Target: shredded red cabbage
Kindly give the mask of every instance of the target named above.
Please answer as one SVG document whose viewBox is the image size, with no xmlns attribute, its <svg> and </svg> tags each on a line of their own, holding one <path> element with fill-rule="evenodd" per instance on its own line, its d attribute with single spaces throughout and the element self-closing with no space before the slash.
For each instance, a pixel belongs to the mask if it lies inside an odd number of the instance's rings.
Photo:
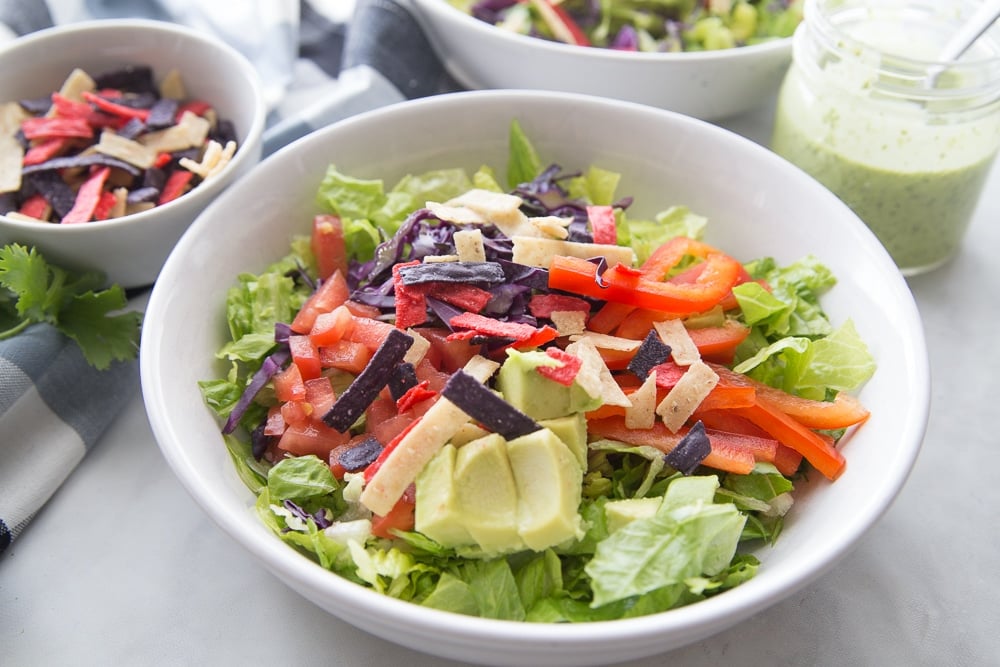
<svg viewBox="0 0 1000 667">
<path fill-rule="evenodd" d="M 243 393 L 230 413 L 222 431 L 225 435 L 233 432 L 237 426 L 256 395 L 278 371 L 280 371 L 290 358 L 290 351 L 286 348 L 281 348 L 264 359 L 261 366 L 252 377 Z"/>
</svg>

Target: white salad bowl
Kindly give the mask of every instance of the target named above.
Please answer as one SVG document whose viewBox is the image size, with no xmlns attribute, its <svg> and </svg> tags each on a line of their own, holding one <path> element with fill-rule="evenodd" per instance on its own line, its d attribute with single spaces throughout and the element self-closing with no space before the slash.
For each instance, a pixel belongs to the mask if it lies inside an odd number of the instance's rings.
<svg viewBox="0 0 1000 667">
<path fill-rule="evenodd" d="M 513 88 L 582 93 L 647 104 L 708 120 L 717 120 L 749 111 L 774 99 L 791 59 L 791 38 L 784 38 L 760 44 L 713 51 L 673 53 L 630 52 L 601 48 L 577 46 L 519 34 L 485 23 L 454 7 L 446 0 L 408 0 L 439 58 L 458 82 L 470 89 Z"/>
<path fill-rule="evenodd" d="M 760 146 L 720 128 L 675 113 L 601 98 L 530 91 L 480 91 L 441 96 L 399 104 L 336 123 L 281 150 L 219 197 L 188 230 L 165 265 L 147 306 L 141 349 L 141 374 L 145 403 L 155 437 L 178 478 L 208 514 L 279 579 L 327 611 L 375 635 L 420 651 L 474 663 L 542 665 L 590 665 L 617 662 L 670 650 L 718 632 L 791 595 L 830 568 L 884 513 L 906 480 L 922 441 L 929 405 L 928 365 L 919 315 L 904 280 L 871 232 L 834 196 L 802 172 Z M 814 253 L 840 280 L 823 301 L 834 323 L 852 319 L 879 366 L 859 396 L 872 413 L 866 424 L 841 442 L 847 469 L 833 484 L 815 473 L 795 490 L 796 503 L 776 544 L 754 551 L 762 563 L 757 577 L 716 597 L 664 613 L 626 620 L 578 624 L 538 624 L 488 620 L 432 610 L 379 595 L 329 572 L 284 544 L 259 521 L 253 509 L 254 497 L 239 479 L 220 435 L 221 424 L 202 401 L 197 381 L 220 376 L 215 354 L 225 339 L 224 297 L 240 272 L 259 272 L 286 252 L 292 234 L 307 234 L 316 211 L 315 193 L 331 160 L 342 173 L 394 183 L 401 176 L 437 168 L 494 165 L 500 174 L 506 165 L 508 130 L 513 119 L 518 120 L 544 159 L 568 169 L 597 165 L 623 174 L 618 192 L 636 197 L 629 215 L 650 216 L 671 204 L 684 204 L 709 218 L 706 239 L 744 261 L 770 255 L 784 264 Z"/>
<path fill-rule="evenodd" d="M 67 24 L 26 35 L 0 48 L 0 103 L 42 97 L 56 91 L 75 67 L 94 75 L 132 65 L 150 65 L 157 82 L 174 67 L 179 71 L 189 96 L 212 104 L 220 118 L 232 121 L 239 146 L 233 158 L 218 174 L 173 201 L 142 212 L 108 220 L 66 225 L 26 221 L 0 214 L 0 242 L 35 246 L 48 260 L 70 269 L 103 271 L 109 283 L 117 283 L 127 288 L 151 285 L 177 240 L 202 210 L 235 179 L 250 170 L 259 161 L 262 149 L 261 140 L 266 112 L 263 90 L 255 70 L 245 57 L 221 41 L 189 28 L 165 22 L 131 19 L 114 19 Z"/>
</svg>

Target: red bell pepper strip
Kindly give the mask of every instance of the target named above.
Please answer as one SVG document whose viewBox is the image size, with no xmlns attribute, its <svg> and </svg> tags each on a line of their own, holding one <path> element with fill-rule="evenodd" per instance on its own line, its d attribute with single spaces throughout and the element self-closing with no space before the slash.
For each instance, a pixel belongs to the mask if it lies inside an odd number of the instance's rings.
<svg viewBox="0 0 1000 667">
<path fill-rule="evenodd" d="M 93 138 L 93 129 L 86 119 L 78 118 L 50 117 L 33 117 L 22 120 L 21 127 L 24 136 L 29 140 L 60 138 Z"/>
<path fill-rule="evenodd" d="M 784 445 L 798 451 L 810 464 L 831 481 L 837 479 L 843 472 L 846 462 L 842 454 L 830 443 L 811 430 L 783 412 L 774 404 L 758 395 L 754 406 L 745 408 L 735 408 L 734 411 L 760 427 Z"/>
<path fill-rule="evenodd" d="M 162 152 L 157 154 L 153 164 L 154 168 L 162 169 L 168 165 L 172 159 L 173 156 L 169 153 Z"/>
<path fill-rule="evenodd" d="M 512 338 L 517 342 L 521 342 L 531 339 L 539 331 L 534 327 L 528 324 L 512 322 L 505 322 L 473 313 L 463 313 L 450 319 L 449 324 L 453 329 L 469 329 L 480 335 L 497 337 Z"/>
<path fill-rule="evenodd" d="M 84 119 L 92 128 L 101 128 L 115 125 L 118 119 L 115 117 L 97 110 L 87 103 L 74 101 L 56 92 L 51 97 L 57 117 Z"/>
<path fill-rule="evenodd" d="M 179 169 L 172 172 L 168 178 L 161 192 L 157 205 L 162 205 L 174 200 L 184 194 L 194 175 L 193 173 L 184 169 Z"/>
<path fill-rule="evenodd" d="M 566 352 L 556 347 L 551 347 L 546 350 L 546 354 L 561 363 L 559 367 L 538 366 L 536 370 L 542 376 L 566 386 L 571 386 L 580 370 L 582 366 L 582 360 L 575 355 Z"/>
<path fill-rule="evenodd" d="M 587 206 L 586 210 L 591 229 L 594 243 L 617 245 L 617 234 L 614 211 L 612 206 Z"/>
<path fill-rule="evenodd" d="M 145 122 L 148 118 L 150 111 L 147 109 L 133 108 L 113 102 L 101 96 L 85 90 L 82 95 L 85 100 L 96 107 L 100 110 L 119 117 L 128 118 L 136 118 Z"/>
<path fill-rule="evenodd" d="M 200 100 L 191 100 L 178 106 L 175 116 L 175 121 L 179 122 L 184 113 L 189 111 L 199 116 L 204 116 L 207 111 L 213 107 L 207 102 Z"/>
<path fill-rule="evenodd" d="M 590 41 L 582 29 L 562 7 L 551 0 L 528 0 L 537 11 L 556 39 L 564 43 L 582 46 L 590 46 Z"/>
<path fill-rule="evenodd" d="M 405 267 L 419 265 L 419 259 L 414 261 L 396 264 L 392 269 L 395 306 L 395 324 L 397 328 L 405 330 L 410 327 L 420 325 L 427 321 L 427 307 L 425 291 L 423 285 L 408 286 L 403 283 L 401 269 Z"/>
<path fill-rule="evenodd" d="M 397 412 L 401 414 L 410 410 L 417 404 L 430 399 L 438 395 L 438 392 L 429 389 L 429 381 L 423 380 L 406 391 L 396 402 Z"/>
<path fill-rule="evenodd" d="M 736 260 L 722 253 L 708 255 L 705 261 L 707 265 L 695 283 L 686 284 L 655 281 L 644 277 L 644 272 L 619 264 L 605 271 L 600 277 L 602 285 L 598 281 L 598 267 L 589 261 L 571 257 L 557 256 L 553 258 L 549 270 L 549 287 L 609 301 L 637 307 L 680 314 L 689 314 L 703 312 L 718 304 L 730 291 L 742 267 Z"/>
<path fill-rule="evenodd" d="M 79 188 L 73 207 L 61 220 L 62 224 L 82 223 L 90 221 L 101 199 L 104 185 L 111 171 L 111 167 L 103 167 L 94 171 Z"/>
</svg>

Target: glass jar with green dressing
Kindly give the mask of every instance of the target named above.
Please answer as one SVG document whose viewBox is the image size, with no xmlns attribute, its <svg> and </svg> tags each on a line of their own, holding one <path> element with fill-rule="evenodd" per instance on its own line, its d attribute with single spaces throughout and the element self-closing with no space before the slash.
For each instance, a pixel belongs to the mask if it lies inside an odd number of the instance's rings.
<svg viewBox="0 0 1000 667">
<path fill-rule="evenodd" d="M 960 246 L 1000 144 L 1000 26 L 993 26 L 957 63 L 947 64 L 934 60 L 947 41 L 980 4 L 975 0 L 806 0 L 805 19 L 793 37 L 793 60 L 779 96 L 771 148 L 812 175 L 846 202 L 877 235 L 905 276 L 935 269 L 954 255 Z"/>
</svg>

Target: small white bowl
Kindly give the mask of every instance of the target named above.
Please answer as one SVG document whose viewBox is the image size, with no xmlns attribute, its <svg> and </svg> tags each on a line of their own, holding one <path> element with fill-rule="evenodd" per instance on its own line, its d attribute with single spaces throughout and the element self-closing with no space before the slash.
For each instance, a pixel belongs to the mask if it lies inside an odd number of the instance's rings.
<svg viewBox="0 0 1000 667">
<path fill-rule="evenodd" d="M 603 48 L 575 46 L 514 33 L 479 20 L 454 7 L 446 0 L 409 0 L 434 49 L 449 71 L 461 84 L 470 89 L 517 88 L 582 93 L 641 103 L 682 113 L 706 120 L 716 120 L 747 112 L 775 98 L 791 58 L 791 38 L 784 38 L 760 44 L 713 51 L 673 53 L 626 52 Z"/>
<path fill-rule="evenodd" d="M 666 651 L 716 633 L 787 597 L 831 567 L 880 518 L 902 486 L 919 450 L 929 410 L 929 370 L 920 319 L 908 288 L 886 252 L 863 223 L 831 193 L 790 164 L 753 142 L 704 122 L 650 107 L 593 97 L 532 91 L 482 91 L 434 97 L 396 105 L 334 124 L 279 151 L 218 198 L 191 227 L 165 265 L 146 309 L 140 360 L 143 395 L 153 431 L 165 457 L 185 487 L 215 522 L 283 581 L 327 611 L 377 636 L 422 651 L 471 663 L 540 665 L 591 665 L 618 662 Z M 361 178 L 382 178 L 389 185 L 405 174 L 450 166 L 474 170 L 486 163 L 504 174 L 509 125 L 516 117 L 544 160 L 570 170 L 595 165 L 622 173 L 618 194 L 635 196 L 629 217 L 644 218 L 671 204 L 685 204 L 709 218 L 707 239 L 744 261 L 769 255 L 786 264 L 812 253 L 829 266 L 839 281 L 822 302 L 835 323 L 852 318 L 879 367 L 859 396 L 872 413 L 868 422 L 841 446 L 848 463 L 844 474 L 833 484 L 816 475 L 796 489 L 796 504 L 776 545 L 755 550 L 763 565 L 755 578 L 717 597 L 661 614 L 625 620 L 574 625 L 503 622 L 441 612 L 382 596 L 331 573 L 285 545 L 263 525 L 253 511 L 254 497 L 239 479 L 220 435 L 221 424 L 203 403 L 196 382 L 220 376 L 215 354 L 225 340 L 224 300 L 240 272 L 258 272 L 287 252 L 292 234 L 307 234 L 317 209 L 315 193 L 331 160 L 342 172 Z"/>
<path fill-rule="evenodd" d="M 262 88 L 255 70 L 243 56 L 223 42 L 190 29 L 166 22 L 124 19 L 75 23 L 27 34 L 0 49 L 0 102 L 47 96 L 57 89 L 76 66 L 93 75 L 128 65 L 150 65 L 155 77 L 161 77 L 173 68 L 178 68 L 190 97 L 206 100 L 216 108 L 220 118 L 233 121 L 239 148 L 231 161 L 218 175 L 171 202 L 140 213 L 109 220 L 69 225 L 27 222 L 0 215 L 0 242 L 33 245 L 49 260 L 71 269 L 99 269 L 106 274 L 107 281 L 128 288 L 152 284 L 173 246 L 194 219 L 227 185 L 259 162 L 266 109 Z"/>
</svg>

